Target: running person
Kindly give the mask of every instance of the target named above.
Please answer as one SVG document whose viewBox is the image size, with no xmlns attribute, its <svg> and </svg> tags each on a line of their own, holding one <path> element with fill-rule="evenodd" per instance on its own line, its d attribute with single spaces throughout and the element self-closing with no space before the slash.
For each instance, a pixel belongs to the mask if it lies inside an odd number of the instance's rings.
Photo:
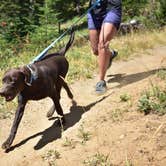
<svg viewBox="0 0 166 166">
<path fill-rule="evenodd" d="M 114 36 L 119 28 L 121 22 L 122 8 L 122 1 L 120 0 L 100 0 L 100 1 L 96 7 L 90 11 L 87 15 L 89 34 L 89 36 L 92 50 L 94 54 L 98 57 L 99 75 L 99 82 L 97 82 L 95 89 L 96 93 L 101 94 L 105 92 L 107 88 L 106 85 L 105 77 L 108 67 L 110 67 L 112 60 L 117 54 L 117 52 L 113 50 L 109 51 L 109 44 L 111 40 Z M 90 0 L 90 7 L 97 1 L 95 0 Z"/>
</svg>

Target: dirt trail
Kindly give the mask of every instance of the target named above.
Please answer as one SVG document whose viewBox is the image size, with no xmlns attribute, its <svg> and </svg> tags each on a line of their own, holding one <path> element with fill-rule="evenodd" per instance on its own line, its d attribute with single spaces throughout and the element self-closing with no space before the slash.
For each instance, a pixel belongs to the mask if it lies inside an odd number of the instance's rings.
<svg viewBox="0 0 166 166">
<path fill-rule="evenodd" d="M 31 165 L 36 166 L 43 166 L 48 165 L 48 161 L 43 161 L 42 156 L 46 154 L 49 150 L 55 150 L 60 153 L 60 158 L 55 161 L 58 166 L 77 166 L 82 165 L 85 160 L 97 153 L 107 155 L 113 165 L 126 165 L 126 162 L 131 161 L 134 165 L 151 166 L 166 166 L 166 122 L 166 116 L 149 115 L 145 116 L 142 114 L 135 111 L 136 100 L 142 90 L 149 86 L 149 80 L 153 78 L 153 74 L 161 67 L 166 67 L 166 47 L 159 47 L 149 51 L 149 55 L 140 56 L 126 61 L 113 62 L 111 69 L 107 72 L 108 92 L 102 96 L 97 96 L 93 94 L 93 87 L 98 79 L 95 75 L 94 79 L 83 81 L 79 81 L 71 85 L 71 86 L 77 105 L 72 105 L 71 101 L 68 99 L 66 93 L 62 90 L 62 98 L 61 100 L 62 106 L 66 115 L 67 123 L 63 130 L 57 126 L 56 119 L 56 115 L 50 120 L 48 120 L 45 115 L 53 103 L 49 98 L 36 102 L 32 101 L 28 103 L 25 113 L 18 130 L 15 140 L 13 144 L 13 148 L 10 152 L 6 153 L 1 149 L 0 152 L 0 166 L 27 166 Z M 7 119 L 3 120 L 0 120 L 0 143 L 1 145 L 8 135 L 13 119 Z M 119 96 L 125 93 L 129 93 L 132 97 L 132 106 L 130 111 L 123 114 L 119 113 L 117 114 L 112 112 L 115 110 L 128 108 L 129 103 L 125 104 L 119 102 Z M 90 140 L 84 143 L 81 143 L 83 138 L 78 137 L 79 131 L 83 132 L 88 131 L 90 134 Z"/>
</svg>

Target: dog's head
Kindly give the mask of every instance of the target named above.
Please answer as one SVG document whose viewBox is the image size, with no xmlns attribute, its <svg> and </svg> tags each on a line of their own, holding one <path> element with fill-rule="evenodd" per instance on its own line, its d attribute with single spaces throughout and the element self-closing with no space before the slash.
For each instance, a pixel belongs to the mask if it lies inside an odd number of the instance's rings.
<svg viewBox="0 0 166 166">
<path fill-rule="evenodd" d="M 1 89 L 0 90 L 0 95 L 3 97 L 5 97 L 6 101 L 10 101 L 14 99 L 18 93 L 22 91 L 24 89 L 25 85 L 25 74 L 23 70 L 22 72 L 22 70 L 18 68 L 19 69 L 11 69 L 7 71 L 4 75 L 2 79 L 2 84 L 3 84 Z"/>
</svg>

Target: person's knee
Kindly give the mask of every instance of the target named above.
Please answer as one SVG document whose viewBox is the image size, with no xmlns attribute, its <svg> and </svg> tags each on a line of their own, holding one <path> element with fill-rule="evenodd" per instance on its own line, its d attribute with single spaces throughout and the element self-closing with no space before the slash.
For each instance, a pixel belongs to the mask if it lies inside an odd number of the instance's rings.
<svg viewBox="0 0 166 166">
<path fill-rule="evenodd" d="M 109 51 L 109 44 L 106 42 L 102 42 L 104 41 L 100 42 L 99 41 L 98 48 L 98 52 L 105 52 Z"/>
</svg>

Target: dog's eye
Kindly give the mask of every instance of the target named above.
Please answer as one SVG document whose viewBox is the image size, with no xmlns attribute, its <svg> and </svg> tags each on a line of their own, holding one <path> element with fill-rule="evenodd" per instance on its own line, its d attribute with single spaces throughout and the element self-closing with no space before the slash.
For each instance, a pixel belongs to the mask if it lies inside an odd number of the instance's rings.
<svg viewBox="0 0 166 166">
<path fill-rule="evenodd" d="M 12 80 L 6 77 L 5 76 L 2 80 L 3 83 L 10 83 L 11 81 Z"/>
<path fill-rule="evenodd" d="M 18 80 L 16 78 L 12 79 L 12 80 L 11 84 L 15 85 L 16 84 Z"/>
<path fill-rule="evenodd" d="M 12 84 L 13 80 L 10 78 L 6 77 L 5 76 L 2 80 L 3 83 Z"/>
<path fill-rule="evenodd" d="M 16 82 L 17 80 L 17 78 L 13 78 L 12 81 L 12 82 Z"/>
</svg>

